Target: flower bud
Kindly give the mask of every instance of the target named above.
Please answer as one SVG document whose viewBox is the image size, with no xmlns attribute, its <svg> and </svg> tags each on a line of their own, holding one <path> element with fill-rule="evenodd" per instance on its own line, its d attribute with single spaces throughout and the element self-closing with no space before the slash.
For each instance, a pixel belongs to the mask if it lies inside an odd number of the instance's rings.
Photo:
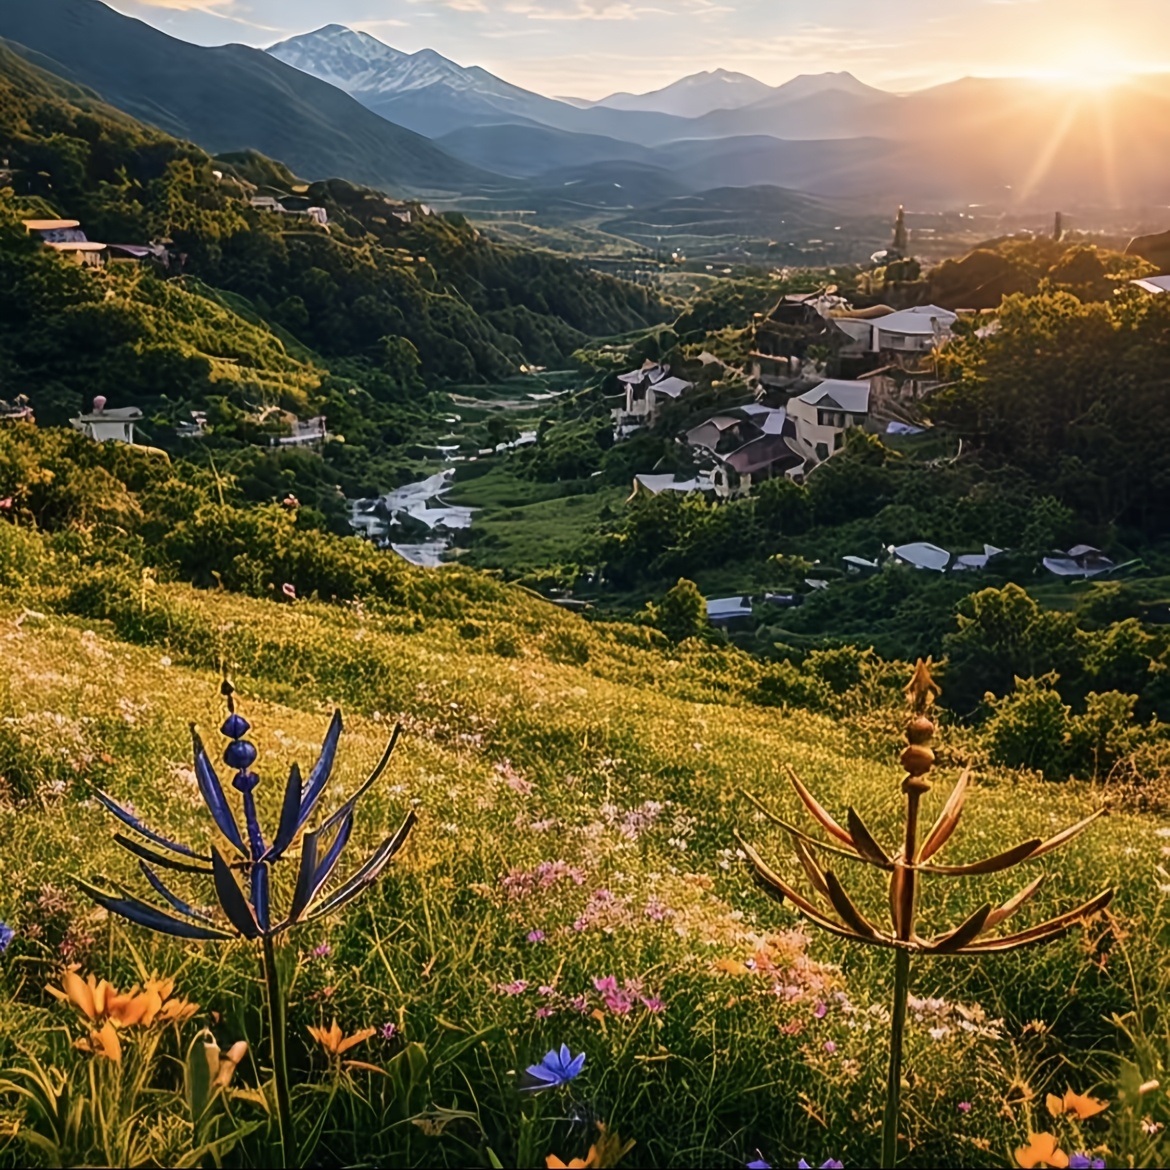
<svg viewBox="0 0 1170 1170">
<path fill-rule="evenodd" d="M 923 775 L 931 769 L 935 760 L 935 755 L 931 749 L 920 744 L 911 744 L 901 753 L 900 762 L 909 775 L 917 777 Z"/>
<path fill-rule="evenodd" d="M 933 737 L 936 729 L 935 725 L 928 717 L 920 715 L 909 721 L 906 730 L 906 738 L 911 745 L 927 745 Z"/>
</svg>

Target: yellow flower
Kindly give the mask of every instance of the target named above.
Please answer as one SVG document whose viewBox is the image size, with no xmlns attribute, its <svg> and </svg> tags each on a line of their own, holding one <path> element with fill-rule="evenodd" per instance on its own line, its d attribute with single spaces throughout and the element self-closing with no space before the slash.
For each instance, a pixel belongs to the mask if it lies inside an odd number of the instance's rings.
<svg viewBox="0 0 1170 1170">
<path fill-rule="evenodd" d="M 350 1049 L 370 1038 L 377 1031 L 373 1027 L 362 1029 L 348 1037 L 344 1036 L 335 1018 L 328 1029 L 320 1027 L 309 1026 L 308 1030 L 311 1036 L 333 1057 L 339 1057 Z"/>
<path fill-rule="evenodd" d="M 1061 1097 L 1051 1093 L 1046 1096 L 1047 1109 L 1054 1118 L 1066 1114 L 1073 1114 L 1080 1120 L 1085 1120 L 1097 1115 L 1108 1108 L 1108 1104 L 1090 1096 L 1076 1093 L 1070 1089 Z"/>
<path fill-rule="evenodd" d="M 174 979 L 159 979 L 152 977 L 141 991 L 136 984 L 127 993 L 120 993 L 105 979 L 98 980 L 92 973 L 83 980 L 73 969 L 62 972 L 60 988 L 50 985 L 45 989 L 58 1000 L 71 1003 L 93 1024 L 111 1022 L 118 1027 L 149 1026 L 156 1022 L 183 1022 L 198 1012 L 198 1005 L 172 996 Z"/>
<path fill-rule="evenodd" d="M 1050 1167 L 1063 1170 L 1069 1166 L 1069 1157 L 1056 1145 L 1056 1138 L 1050 1133 L 1031 1133 L 1029 1137 L 1029 1145 L 1016 1150 L 1015 1156 L 1019 1166 L 1026 1170 L 1033 1170 L 1037 1167 Z"/>
<path fill-rule="evenodd" d="M 121 1044 L 115 1027 L 110 1021 L 106 1021 L 99 1030 L 91 1031 L 88 1039 L 80 1039 L 74 1042 L 74 1047 L 81 1051 L 104 1057 L 115 1063 L 120 1063 L 122 1055 Z"/>
</svg>

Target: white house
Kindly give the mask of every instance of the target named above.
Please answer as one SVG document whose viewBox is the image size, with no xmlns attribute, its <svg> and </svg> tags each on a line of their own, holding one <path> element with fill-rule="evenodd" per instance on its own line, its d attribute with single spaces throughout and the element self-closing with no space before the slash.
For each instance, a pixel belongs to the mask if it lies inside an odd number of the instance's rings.
<svg viewBox="0 0 1170 1170">
<path fill-rule="evenodd" d="M 300 447 L 321 445 L 327 437 L 327 431 L 326 420 L 324 416 L 317 416 L 307 420 L 291 419 L 291 434 L 274 437 L 271 441 L 271 445 Z"/>
<path fill-rule="evenodd" d="M 925 305 L 904 310 L 881 317 L 873 322 L 873 348 L 878 351 L 887 350 L 916 353 L 929 351 L 950 338 L 953 325 L 959 314 L 935 305 Z"/>
<path fill-rule="evenodd" d="M 619 381 L 624 385 L 625 399 L 623 406 L 612 410 L 615 426 L 615 437 L 620 439 L 639 428 L 654 424 L 664 402 L 678 399 L 693 388 L 693 383 L 671 375 L 670 366 L 646 361 L 642 368 L 619 376 Z"/>
<path fill-rule="evenodd" d="M 864 427 L 868 424 L 870 408 L 870 384 L 866 381 L 827 379 L 787 404 L 788 417 L 792 420 L 794 433 L 788 445 L 809 464 L 823 462 L 844 445 L 844 433 L 852 427 Z"/>
<path fill-rule="evenodd" d="M 136 407 L 107 409 L 105 396 L 98 396 L 94 398 L 93 410 L 70 420 L 71 425 L 89 439 L 100 442 L 115 441 L 133 445 L 135 441 L 135 423 L 143 418 L 142 411 Z"/>
</svg>

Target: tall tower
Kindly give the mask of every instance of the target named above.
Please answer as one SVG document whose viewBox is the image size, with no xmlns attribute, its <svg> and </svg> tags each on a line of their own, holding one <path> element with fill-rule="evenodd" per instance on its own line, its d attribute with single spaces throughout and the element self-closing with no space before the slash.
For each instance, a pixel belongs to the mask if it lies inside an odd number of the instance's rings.
<svg viewBox="0 0 1170 1170">
<path fill-rule="evenodd" d="M 896 216 L 893 241 L 891 250 L 898 258 L 904 258 L 908 250 L 908 234 L 906 229 L 904 207 L 900 205 Z"/>
<path fill-rule="evenodd" d="M 1063 219 L 1061 211 L 1057 211 L 1055 214 L 1053 236 L 1054 241 L 1059 242 L 1063 239 Z"/>
</svg>

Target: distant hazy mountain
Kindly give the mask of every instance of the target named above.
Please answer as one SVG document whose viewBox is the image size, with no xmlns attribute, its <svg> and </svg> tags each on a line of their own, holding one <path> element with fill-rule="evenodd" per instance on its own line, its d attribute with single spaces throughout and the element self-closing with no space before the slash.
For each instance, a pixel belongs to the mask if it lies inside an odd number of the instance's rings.
<svg viewBox="0 0 1170 1170">
<path fill-rule="evenodd" d="M 771 87 L 746 74 L 718 69 L 697 73 L 683 78 L 663 88 L 639 95 L 623 92 L 616 93 L 591 105 L 618 110 L 664 113 L 687 118 L 696 118 L 717 109 L 737 109 L 764 99 L 774 92 Z"/>
<path fill-rule="evenodd" d="M 798 76 L 771 90 L 763 99 L 737 109 L 716 109 L 692 121 L 688 136 L 708 138 L 736 135 L 763 134 L 788 139 L 848 138 L 863 132 L 862 113 L 874 106 L 888 106 L 902 100 L 889 93 L 866 85 L 847 72 Z"/>
<path fill-rule="evenodd" d="M 463 191 L 495 178 L 445 154 L 428 139 L 380 118 L 337 88 L 286 65 L 265 52 L 239 45 L 205 48 L 177 40 L 140 21 L 119 14 L 97 0 L 0 0 L 0 35 L 60 65 L 54 70 L 94 89 L 110 104 L 215 153 L 253 149 L 279 160 L 305 179 L 339 177 L 396 191 Z"/>
<path fill-rule="evenodd" d="M 333 24 L 273 45 L 268 52 L 279 60 L 344 90 L 370 109 L 396 123 L 434 138 L 471 126 L 506 123 L 537 124 L 580 133 L 598 134 L 630 141 L 662 140 L 683 135 L 687 120 L 656 112 L 632 112 L 594 107 L 585 109 L 517 87 L 478 67 L 464 67 L 429 49 L 408 55 L 364 33 Z"/>
<path fill-rule="evenodd" d="M 607 162 L 648 161 L 653 153 L 650 149 L 631 142 L 604 136 L 572 132 L 530 123 L 508 123 L 463 127 L 435 139 L 436 144 L 450 154 L 470 164 L 513 177 L 533 177 L 561 168 Z"/>
</svg>

